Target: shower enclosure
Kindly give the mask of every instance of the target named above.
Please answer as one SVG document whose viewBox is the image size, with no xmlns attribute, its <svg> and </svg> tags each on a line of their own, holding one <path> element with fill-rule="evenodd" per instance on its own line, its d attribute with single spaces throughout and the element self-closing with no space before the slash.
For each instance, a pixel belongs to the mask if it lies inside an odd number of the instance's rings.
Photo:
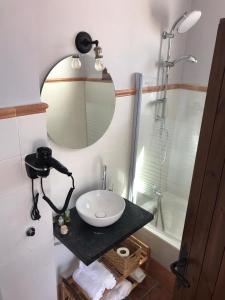
<svg viewBox="0 0 225 300">
<path fill-rule="evenodd" d="M 143 74 L 136 74 L 137 87 L 139 91 L 137 94 L 135 104 L 135 115 L 132 157 L 132 166 L 130 174 L 130 200 L 146 209 L 154 214 L 154 220 L 148 225 L 148 229 L 159 235 L 177 248 L 180 247 L 187 206 L 199 135 L 205 100 L 205 92 L 193 91 L 182 89 L 169 90 L 167 95 L 166 112 L 165 118 L 160 119 L 156 118 L 157 114 L 157 105 L 154 100 L 158 98 L 157 93 L 142 93 Z"/>
<path fill-rule="evenodd" d="M 176 64 L 182 61 L 187 61 L 193 63 L 197 63 L 197 59 L 190 55 L 185 55 L 177 59 L 171 60 L 171 40 L 174 36 L 175 28 L 178 33 L 183 33 L 190 29 L 198 20 L 201 16 L 201 12 L 193 12 L 189 14 L 186 13 L 176 21 L 169 32 L 163 32 L 162 39 L 168 41 L 167 46 L 167 52 L 165 60 L 160 62 L 161 78 L 161 86 L 158 92 L 150 92 L 142 86 L 145 81 L 145 75 L 138 73 L 136 75 L 136 98 L 134 112 L 132 156 L 132 160 L 130 174 L 130 187 L 129 196 L 130 200 L 147 210 L 153 213 L 155 219 L 146 227 L 151 231 L 165 240 L 178 249 L 179 249 L 182 236 L 188 200 L 191 182 L 198 142 L 205 100 L 205 92 L 190 90 L 181 87 L 168 90 L 168 86 L 170 69 L 176 66 Z"/>
</svg>

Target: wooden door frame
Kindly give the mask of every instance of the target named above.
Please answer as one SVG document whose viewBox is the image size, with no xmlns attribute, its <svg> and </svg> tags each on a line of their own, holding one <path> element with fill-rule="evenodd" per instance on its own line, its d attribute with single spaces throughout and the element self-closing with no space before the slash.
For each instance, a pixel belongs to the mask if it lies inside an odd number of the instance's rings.
<svg viewBox="0 0 225 300">
<path fill-rule="evenodd" d="M 191 285 L 190 289 L 180 288 L 174 288 L 174 300 L 180 300 L 195 299 L 198 284 L 202 268 L 209 235 L 210 228 L 217 200 L 218 193 L 225 160 L 225 93 L 223 84 L 225 81 L 225 19 L 221 19 L 218 30 L 211 70 L 202 123 L 198 147 L 190 192 L 189 200 L 181 247 L 185 246 L 188 254 L 188 264 L 185 272 L 185 276 L 189 281 Z M 222 138 L 224 135 L 224 142 Z"/>
</svg>

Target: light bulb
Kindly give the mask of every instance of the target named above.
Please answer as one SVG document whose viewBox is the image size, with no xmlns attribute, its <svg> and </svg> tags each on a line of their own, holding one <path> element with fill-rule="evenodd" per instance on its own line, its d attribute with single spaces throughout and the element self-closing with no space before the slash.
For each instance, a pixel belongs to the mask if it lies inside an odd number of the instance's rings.
<svg viewBox="0 0 225 300">
<path fill-rule="evenodd" d="M 96 58 L 95 61 L 95 69 L 98 71 L 103 71 L 104 67 L 104 65 L 101 58 Z"/>
<path fill-rule="evenodd" d="M 81 63 L 80 59 L 78 55 L 76 55 L 72 57 L 72 60 L 71 65 L 72 69 L 77 69 L 77 70 L 81 68 Z"/>
</svg>

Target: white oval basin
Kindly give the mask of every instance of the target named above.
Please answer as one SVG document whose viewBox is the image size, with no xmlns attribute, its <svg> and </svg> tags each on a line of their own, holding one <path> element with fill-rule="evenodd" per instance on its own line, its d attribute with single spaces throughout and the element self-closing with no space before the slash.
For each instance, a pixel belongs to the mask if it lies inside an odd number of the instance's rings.
<svg viewBox="0 0 225 300">
<path fill-rule="evenodd" d="M 95 190 L 86 193 L 82 195 L 77 199 L 76 204 L 76 208 L 79 215 L 85 222 L 93 226 L 99 227 L 103 227 L 108 226 L 116 222 L 122 215 L 124 211 L 126 205 L 124 199 L 116 193 L 105 190 Z"/>
</svg>

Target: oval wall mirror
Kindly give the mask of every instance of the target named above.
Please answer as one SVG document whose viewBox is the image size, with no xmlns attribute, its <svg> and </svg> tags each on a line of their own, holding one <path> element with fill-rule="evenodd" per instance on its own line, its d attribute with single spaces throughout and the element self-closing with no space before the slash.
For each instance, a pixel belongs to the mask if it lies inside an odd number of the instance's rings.
<svg viewBox="0 0 225 300">
<path fill-rule="evenodd" d="M 57 144 L 64 147 L 75 149 L 83 148 L 91 145 L 101 138 L 106 131 L 112 120 L 115 108 L 115 89 L 111 77 L 106 68 L 99 72 L 95 70 L 95 60 L 93 56 L 87 54 L 81 56 L 81 68 L 78 70 L 73 68 L 73 60 L 72 56 L 67 57 L 58 62 L 51 70 L 44 81 L 41 91 L 41 99 L 49 105 L 47 112 L 47 129 L 49 137 Z"/>
</svg>

